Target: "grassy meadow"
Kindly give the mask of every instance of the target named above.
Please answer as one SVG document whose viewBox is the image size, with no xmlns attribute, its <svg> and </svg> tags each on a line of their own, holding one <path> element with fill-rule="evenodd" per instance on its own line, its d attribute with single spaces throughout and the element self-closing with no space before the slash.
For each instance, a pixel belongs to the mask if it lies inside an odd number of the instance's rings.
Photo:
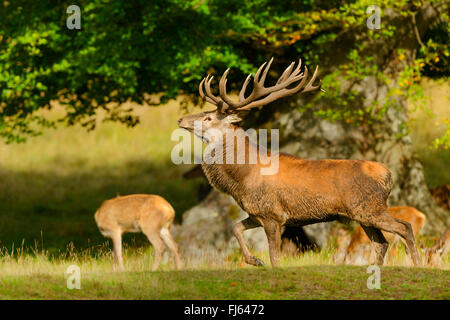
<svg viewBox="0 0 450 320">
<path fill-rule="evenodd" d="M 176 166 L 171 162 L 170 155 L 175 142 L 170 140 L 173 129 L 177 128 L 176 121 L 183 113 L 176 100 L 163 107 L 135 107 L 141 117 L 141 124 L 132 129 L 116 123 L 101 123 L 92 133 L 79 126 L 47 130 L 43 135 L 31 138 L 24 144 L 6 145 L 0 142 L 0 299 L 432 299 L 450 299 L 450 263 L 448 256 L 441 269 L 423 268 L 409 268 L 404 253 L 388 261 L 381 273 L 381 290 L 370 290 L 365 286 L 368 275 L 365 267 L 335 266 L 332 261 L 333 247 L 317 252 L 309 252 L 299 257 L 283 257 L 280 268 L 256 268 L 245 265 L 240 251 L 228 256 L 221 256 L 214 252 L 206 252 L 204 258 L 199 260 L 184 257 L 186 268 L 178 272 L 166 253 L 160 272 L 149 272 L 154 253 L 143 234 L 124 235 L 125 273 L 113 272 L 111 266 L 110 243 L 100 235 L 92 217 L 102 202 L 119 194 L 146 193 L 160 194 L 174 206 L 179 222 L 183 212 L 197 203 L 197 190 L 200 180 L 184 180 L 181 175 L 190 168 L 186 165 Z M 450 150 L 430 151 L 429 144 L 442 130 L 441 119 L 450 118 L 448 104 L 448 84 L 434 86 L 427 83 L 425 89 L 432 97 L 431 107 L 435 117 L 419 110 L 413 113 L 412 135 L 415 148 L 424 165 L 427 182 L 431 187 L 449 183 Z M 67 290 L 65 269 L 74 264 L 81 268 L 82 290 Z M 269 264 L 267 251 L 257 255 Z"/>
<path fill-rule="evenodd" d="M 0 247 L 44 248 L 52 252 L 65 251 L 67 246 L 73 244 L 78 250 L 102 243 L 104 239 L 99 233 L 93 218 L 94 213 L 104 200 L 114 197 L 118 194 L 153 193 L 163 196 L 172 204 L 177 213 L 177 218 L 181 219 L 181 214 L 197 203 L 197 181 L 183 179 L 182 174 L 190 167 L 186 165 L 175 166 L 170 159 L 171 150 L 176 143 L 170 140 L 172 131 L 177 128 L 177 120 L 180 116 L 179 103 L 173 102 L 163 108 L 152 108 L 136 107 L 141 117 L 141 124 L 133 129 L 120 124 L 107 122 L 99 125 L 95 131 L 88 132 L 80 126 L 48 130 L 43 135 L 31 138 L 24 144 L 6 145 L 0 143 Z M 145 237 L 133 237 L 137 242 L 147 241 Z"/>
<path fill-rule="evenodd" d="M 125 272 L 113 272 L 111 266 L 111 256 L 106 247 L 96 248 L 94 256 L 90 250 L 83 252 L 69 252 L 66 256 L 52 259 L 45 253 L 38 252 L 34 255 L 3 255 L 0 271 L 0 299 L 181 299 L 374 299 L 450 299 L 450 260 L 446 260 L 444 269 L 438 268 L 411 268 L 403 250 L 394 258 L 388 260 L 386 265 L 380 268 L 380 290 L 368 289 L 367 282 L 372 273 L 368 273 L 366 266 L 335 266 L 331 259 L 335 249 L 331 247 L 319 252 L 308 252 L 299 257 L 287 256 L 283 257 L 279 268 L 262 267 L 258 268 L 245 265 L 239 251 L 224 257 L 214 252 L 205 253 L 204 259 L 196 260 L 184 256 L 185 268 L 178 272 L 170 258 L 166 255 L 161 269 L 155 272 L 149 272 L 153 257 L 153 249 L 127 248 L 125 252 Z M 81 288 L 69 290 L 67 286 L 68 276 L 65 271 L 71 265 L 80 266 L 81 276 Z M 268 264 L 269 258 L 267 252 L 256 254 Z"/>
</svg>

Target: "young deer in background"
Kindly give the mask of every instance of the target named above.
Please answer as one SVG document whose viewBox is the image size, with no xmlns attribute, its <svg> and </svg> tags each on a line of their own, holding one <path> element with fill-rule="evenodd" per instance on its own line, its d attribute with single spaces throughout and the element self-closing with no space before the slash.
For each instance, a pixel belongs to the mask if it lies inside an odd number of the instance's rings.
<svg viewBox="0 0 450 320">
<path fill-rule="evenodd" d="M 370 263 L 372 250 L 371 246 L 371 242 L 360 226 L 358 226 L 353 235 L 348 246 L 344 251 L 343 262 L 346 264 L 357 264 L 362 265 Z M 423 213 L 412 207 L 406 206 L 398 206 L 396 207 L 389 207 L 388 211 L 391 216 L 397 219 L 408 222 L 411 226 L 415 238 L 426 222 L 426 217 Z M 393 243 L 395 239 L 395 234 L 387 232 L 382 232 L 384 236 L 389 243 Z"/>
<path fill-rule="evenodd" d="M 224 73 L 219 83 L 219 97 L 213 94 L 210 87 L 213 78 L 208 75 L 200 84 L 199 91 L 202 98 L 216 106 L 216 110 L 187 116 L 178 120 L 179 127 L 192 131 L 216 151 L 215 158 L 223 159 L 222 163 L 202 160 L 202 168 L 210 183 L 218 189 L 232 196 L 249 216 L 235 225 L 233 231 L 243 251 L 246 263 L 253 265 L 263 265 L 262 261 L 251 255 L 243 237 L 243 231 L 252 228 L 263 227 L 267 236 L 272 266 L 278 266 L 280 257 L 281 229 L 283 225 L 303 225 L 334 220 L 342 216 L 358 221 L 373 243 L 376 251 L 378 265 L 383 263 L 388 244 L 381 230 L 396 233 L 405 239 L 415 265 L 421 265 L 410 223 L 392 217 L 388 212 L 386 202 L 392 187 L 392 173 L 383 165 L 376 162 L 356 160 L 309 160 L 267 150 L 267 156 L 260 156 L 255 164 L 250 161 L 240 164 L 230 160 L 237 156 L 253 154 L 262 147 L 252 143 L 248 135 L 238 124 L 242 119 L 237 115 L 241 111 L 263 106 L 277 99 L 297 93 L 302 93 L 320 89 L 320 85 L 313 86 L 317 73 L 317 67 L 310 81 L 306 83 L 308 76 L 308 68 L 301 72 L 301 61 L 294 69 L 295 61 L 283 72 L 274 86 L 265 87 L 264 83 L 273 59 L 268 63 L 264 63 L 258 70 L 253 79 L 253 90 L 247 95 L 247 88 L 251 80 L 251 74 L 247 77 L 239 94 L 239 101 L 235 101 L 227 95 L 226 85 L 229 69 Z M 262 169 L 267 167 L 267 159 L 278 159 L 278 171 L 268 175 L 262 173 Z M 235 138 L 245 140 L 245 146 L 240 151 L 235 144 Z M 210 129 L 223 135 L 220 139 L 211 137 Z M 230 142 L 225 138 L 232 131 L 234 136 Z M 202 128 L 195 130 L 200 122 Z"/>
<path fill-rule="evenodd" d="M 450 248 L 450 227 L 449 225 L 442 235 L 437 241 L 433 247 L 424 250 L 427 265 L 438 267 L 442 264 L 442 258 L 449 252 Z"/>
<path fill-rule="evenodd" d="M 171 205 L 164 199 L 160 196 L 147 194 L 134 194 L 136 195 L 121 196 L 108 200 L 104 201 L 95 214 L 95 220 L 100 231 L 104 236 L 112 239 L 114 256 L 116 262 L 119 266 L 119 270 L 123 271 L 122 246 L 122 235 L 127 232 L 143 232 L 154 247 L 155 251 L 155 259 L 152 270 L 154 271 L 157 269 L 165 249 L 164 242 L 174 255 L 177 268 L 180 269 L 182 264 L 178 251 L 178 247 L 171 235 L 170 228 L 175 216 L 175 212 Z"/>
</svg>

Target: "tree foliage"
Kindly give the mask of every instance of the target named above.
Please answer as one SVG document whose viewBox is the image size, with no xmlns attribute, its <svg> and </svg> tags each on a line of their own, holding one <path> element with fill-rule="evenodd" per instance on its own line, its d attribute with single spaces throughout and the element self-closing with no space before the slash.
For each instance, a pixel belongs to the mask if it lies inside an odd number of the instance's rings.
<svg viewBox="0 0 450 320">
<path fill-rule="evenodd" d="M 81 9 L 81 30 L 69 30 L 66 25 L 68 3 L 64 1 L 49 1 L 16 0 L 0 2 L 0 135 L 9 142 L 22 141 L 29 135 L 37 134 L 45 127 L 54 126 L 58 120 L 70 124 L 80 123 L 89 128 L 95 127 L 95 115 L 100 108 L 106 110 L 106 120 L 120 121 L 132 126 L 139 121 L 130 111 L 119 106 L 126 101 L 158 105 L 183 93 L 195 99 L 199 81 L 208 72 L 220 73 L 227 67 L 236 68 L 230 76 L 233 83 L 242 79 L 242 73 L 254 72 L 259 65 L 271 56 L 277 57 L 275 69 L 300 56 L 311 67 L 327 58 L 335 63 L 323 77 L 323 84 L 328 95 L 315 98 L 314 103 L 324 104 L 317 100 L 324 99 L 334 108 L 319 108 L 316 112 L 318 116 L 357 124 L 380 119 L 384 111 L 396 102 L 395 98 L 380 105 L 362 106 L 358 92 L 340 89 L 341 78 L 356 82 L 370 75 L 387 82 L 392 81 L 381 68 L 368 48 L 393 37 L 397 31 L 395 25 L 387 24 L 378 30 L 367 30 L 367 7 L 373 4 L 371 0 L 255 0 L 251 1 L 231 0 L 132 0 L 128 1 L 108 0 L 76 1 Z M 437 22 L 420 41 L 416 56 L 401 73 L 392 75 L 397 82 L 392 88 L 391 95 L 420 96 L 419 82 L 422 74 L 435 77 L 449 77 L 448 39 L 449 31 L 448 7 Z M 384 14 L 403 18 L 408 22 L 426 3 L 419 0 L 385 0 L 376 2 Z M 51 108 L 56 100 L 65 107 L 65 117 L 55 120 L 46 119 L 38 110 Z M 351 46 L 343 60 L 335 55 L 335 47 L 350 35 L 357 40 L 346 45 Z M 434 6 L 447 6 L 437 1 L 431 1 Z M 151 100 L 151 94 L 159 94 L 159 99 Z M 397 59 L 402 59 L 402 50 L 396 53 Z"/>
</svg>

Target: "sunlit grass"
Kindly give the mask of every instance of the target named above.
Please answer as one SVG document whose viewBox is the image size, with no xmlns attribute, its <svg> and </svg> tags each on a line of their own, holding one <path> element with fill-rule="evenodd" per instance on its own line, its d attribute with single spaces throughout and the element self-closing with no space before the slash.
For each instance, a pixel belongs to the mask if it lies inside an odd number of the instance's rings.
<svg viewBox="0 0 450 320">
<path fill-rule="evenodd" d="M 115 271 L 113 258 L 109 242 L 105 242 L 96 246 L 81 250 L 77 250 L 72 246 L 68 246 L 67 251 L 61 251 L 57 254 L 51 254 L 47 251 L 38 249 L 28 250 L 19 247 L 12 251 L 4 250 L 0 252 L 0 276 L 29 276 L 37 274 L 63 274 L 70 265 L 78 265 L 85 274 L 96 274 L 111 273 Z M 237 249 L 229 254 L 223 254 L 213 250 L 203 251 L 202 255 L 193 257 L 183 253 L 184 270 L 224 270 L 251 269 L 256 268 L 245 263 L 241 251 Z M 291 255 L 283 254 L 280 261 L 280 268 L 285 268 L 309 266 L 331 266 L 337 264 L 332 260 L 336 250 L 333 246 L 329 246 L 319 251 L 310 250 L 298 255 Z M 133 247 L 126 245 L 123 252 L 125 272 L 150 272 L 154 256 L 153 248 L 149 245 L 145 247 Z M 397 245 L 390 249 L 385 260 L 385 266 L 400 267 L 411 267 L 412 263 L 403 245 Z M 166 250 L 159 271 L 176 271 L 176 267 L 171 254 Z M 267 251 L 253 253 L 265 262 L 265 268 L 270 268 L 270 257 Z M 440 269 L 450 270 L 450 254 L 444 258 Z M 430 268 L 424 264 L 423 268 Z"/>
</svg>

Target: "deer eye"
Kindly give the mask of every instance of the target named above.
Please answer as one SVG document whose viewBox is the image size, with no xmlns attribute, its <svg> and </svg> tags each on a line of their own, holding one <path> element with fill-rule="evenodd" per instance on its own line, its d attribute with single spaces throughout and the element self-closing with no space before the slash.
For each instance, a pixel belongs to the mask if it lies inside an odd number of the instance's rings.
<svg viewBox="0 0 450 320">
<path fill-rule="evenodd" d="M 211 121 L 212 120 L 211 117 L 207 117 L 203 120 L 207 121 Z"/>
</svg>

